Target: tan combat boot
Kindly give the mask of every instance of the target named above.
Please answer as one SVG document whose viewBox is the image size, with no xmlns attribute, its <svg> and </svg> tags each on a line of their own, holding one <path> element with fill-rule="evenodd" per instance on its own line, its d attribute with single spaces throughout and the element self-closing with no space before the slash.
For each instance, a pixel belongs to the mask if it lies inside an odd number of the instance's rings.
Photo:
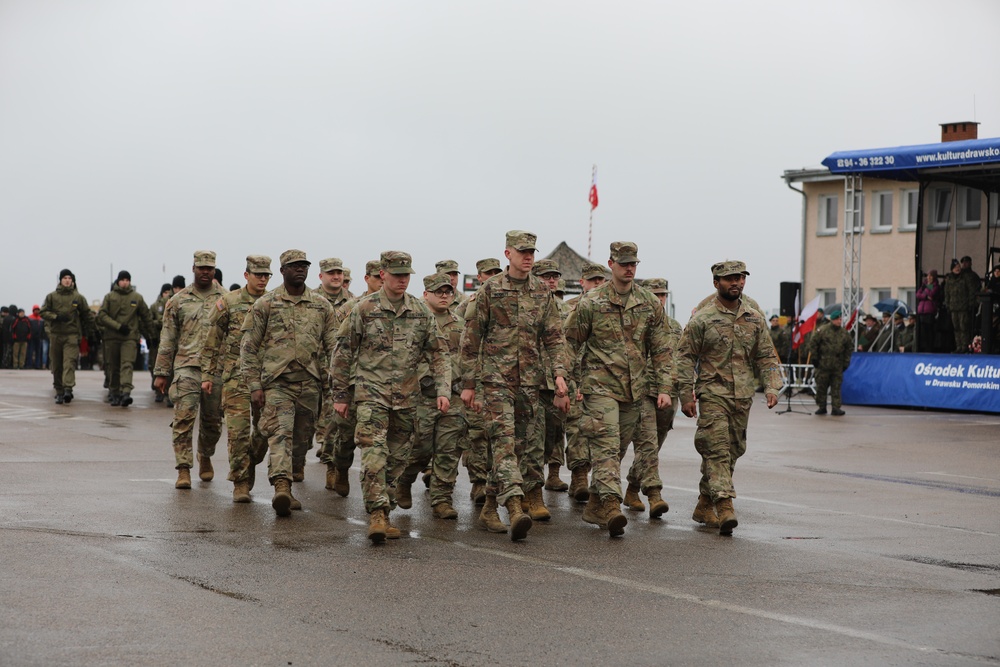
<svg viewBox="0 0 1000 667">
<path fill-rule="evenodd" d="M 607 523 L 604 509 L 597 494 L 590 494 L 586 506 L 583 511 L 582 518 L 585 522 L 593 524 L 603 528 L 607 528 Z"/>
<path fill-rule="evenodd" d="M 525 538 L 532 525 L 531 517 L 524 513 L 521 507 L 521 497 L 513 496 L 506 501 L 505 506 L 509 515 L 511 541 L 517 541 Z"/>
<path fill-rule="evenodd" d="M 292 480 L 294 482 L 304 482 L 304 472 L 305 466 L 304 461 L 293 461 Z"/>
<path fill-rule="evenodd" d="M 543 499 L 542 487 L 536 487 L 524 495 L 527 500 L 527 508 L 525 510 L 533 521 L 547 521 L 551 519 L 551 514 L 545 505 Z"/>
<path fill-rule="evenodd" d="M 715 505 L 716 513 L 718 517 L 720 531 L 720 535 L 731 535 L 734 528 L 737 527 L 738 523 L 731 498 L 723 498 L 716 501 Z"/>
<path fill-rule="evenodd" d="M 640 512 L 645 511 L 645 506 L 642 502 L 639 496 L 640 488 L 638 485 L 630 482 L 627 487 L 623 502 L 630 510 Z"/>
<path fill-rule="evenodd" d="M 293 484 L 289 484 L 289 488 L 288 492 L 291 499 L 289 506 L 291 510 L 295 510 L 299 511 L 302 510 L 302 505 L 300 501 L 294 497 L 292 492 Z"/>
<path fill-rule="evenodd" d="M 691 518 L 696 522 L 704 524 L 708 527 L 713 528 L 719 527 L 719 522 L 716 514 L 715 507 L 711 500 L 706 496 L 700 494 L 698 500 L 696 507 Z"/>
<path fill-rule="evenodd" d="M 349 477 L 350 469 L 348 468 L 337 467 L 337 471 L 336 480 L 333 487 L 336 493 L 342 497 L 348 497 L 350 490 L 350 481 Z"/>
<path fill-rule="evenodd" d="M 326 479 L 326 483 L 325 488 L 329 490 L 334 490 L 336 485 L 337 479 L 337 469 L 334 463 L 327 463 Z"/>
<path fill-rule="evenodd" d="M 451 520 L 457 519 L 458 514 L 450 502 L 445 501 L 434 505 L 433 510 L 434 516 L 440 519 Z"/>
<path fill-rule="evenodd" d="M 374 544 L 381 544 L 386 538 L 386 523 L 387 525 L 386 515 L 383 509 L 379 508 L 372 511 L 369 515 L 369 525 L 367 533 L 367 537 Z"/>
<path fill-rule="evenodd" d="M 549 469 L 548 476 L 545 482 L 544 488 L 548 490 L 561 492 L 568 490 L 568 485 L 559 478 L 560 464 L 556 463 L 549 463 Z"/>
<path fill-rule="evenodd" d="M 476 505 L 482 505 L 486 502 L 485 483 L 481 482 L 473 482 L 470 493 L 470 497 Z"/>
<path fill-rule="evenodd" d="M 498 505 L 495 496 L 486 496 L 483 507 L 477 519 L 477 524 L 479 527 L 495 533 L 507 533 L 507 528 L 500 518 L 498 511 Z"/>
<path fill-rule="evenodd" d="M 401 536 L 401 530 L 391 524 L 390 513 L 388 509 L 383 510 L 385 514 L 386 530 L 386 539 L 399 539 Z"/>
<path fill-rule="evenodd" d="M 587 477 L 589 470 L 589 466 L 583 465 L 571 470 L 571 482 L 569 488 L 569 495 L 575 499 L 579 503 L 587 502 L 590 495 Z"/>
<path fill-rule="evenodd" d="M 239 481 L 234 483 L 233 496 L 233 503 L 250 503 L 252 500 L 250 493 L 249 483 L 246 481 Z"/>
<path fill-rule="evenodd" d="M 178 477 L 174 487 L 177 489 L 191 489 L 191 483 L 190 468 L 178 468 Z"/>
<path fill-rule="evenodd" d="M 212 480 L 214 477 L 214 470 L 210 457 L 198 455 L 199 471 L 199 478 L 203 481 L 207 482 Z"/>
<path fill-rule="evenodd" d="M 291 483 L 286 477 L 275 478 L 274 487 L 274 495 L 272 501 L 272 506 L 278 516 L 289 516 L 290 514 L 292 496 L 291 495 Z"/>
<path fill-rule="evenodd" d="M 662 497 L 660 488 L 649 489 L 647 496 L 649 503 L 650 518 L 657 519 L 663 514 L 669 511 L 669 507 L 666 501 Z"/>
<path fill-rule="evenodd" d="M 410 509 L 412 506 L 412 502 L 411 483 L 402 481 L 399 481 L 396 490 L 396 502 L 398 506 L 403 509 Z"/>
<path fill-rule="evenodd" d="M 611 537 L 621 536 L 628 522 L 627 518 L 621 513 L 620 508 L 621 502 L 614 496 L 608 496 L 602 500 L 603 515 Z"/>
</svg>

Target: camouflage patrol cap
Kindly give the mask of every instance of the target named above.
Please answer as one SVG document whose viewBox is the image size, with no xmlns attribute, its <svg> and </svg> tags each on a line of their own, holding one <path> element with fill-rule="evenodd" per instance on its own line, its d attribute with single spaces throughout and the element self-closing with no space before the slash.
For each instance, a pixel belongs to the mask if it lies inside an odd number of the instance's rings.
<svg viewBox="0 0 1000 667">
<path fill-rule="evenodd" d="M 581 275 L 582 279 L 592 280 L 598 278 L 606 278 L 607 276 L 605 267 L 599 264 L 589 263 L 584 265 Z"/>
<path fill-rule="evenodd" d="M 651 278 L 645 280 L 643 286 L 651 291 L 655 294 L 667 294 L 669 293 L 667 280 L 663 278 Z"/>
<path fill-rule="evenodd" d="M 637 246 L 635 243 L 627 242 L 612 242 L 610 245 L 610 259 L 617 263 L 625 263 L 638 262 L 637 251 Z"/>
<path fill-rule="evenodd" d="M 292 263 L 303 262 L 312 265 L 307 259 L 306 253 L 303 250 L 291 249 L 284 252 L 280 255 L 280 266 L 283 267 Z"/>
<path fill-rule="evenodd" d="M 561 272 L 557 261 L 552 259 L 542 259 L 535 262 L 532 268 L 532 274 L 539 276 L 552 273 L 557 274 L 561 276 Z"/>
<path fill-rule="evenodd" d="M 366 263 L 366 276 L 379 276 L 379 272 L 381 267 L 381 264 L 379 260 L 371 260 Z"/>
<path fill-rule="evenodd" d="M 486 258 L 479 260 L 476 264 L 476 268 L 479 273 L 484 273 L 493 270 L 501 270 L 500 260 L 493 258 Z"/>
<path fill-rule="evenodd" d="M 749 271 L 747 271 L 745 263 L 741 261 L 727 261 L 719 262 L 711 266 L 713 277 L 722 277 L 737 274 L 750 275 Z"/>
<path fill-rule="evenodd" d="M 515 249 L 519 251 L 533 250 L 537 250 L 536 245 L 537 237 L 535 234 L 521 230 L 512 230 L 507 232 L 506 237 L 506 247 Z"/>
<path fill-rule="evenodd" d="M 344 276 L 343 276 L 345 281 L 347 281 L 351 280 L 351 271 L 348 267 L 343 269 Z"/>
<path fill-rule="evenodd" d="M 411 266 L 412 262 L 412 258 L 410 254 L 400 251 L 383 251 L 380 257 L 380 266 L 382 270 L 394 275 L 411 274 L 415 273 Z"/>
<path fill-rule="evenodd" d="M 439 273 L 459 273 L 459 264 L 454 260 L 441 260 L 435 264 L 435 270 Z"/>
<path fill-rule="evenodd" d="M 559 278 L 555 291 L 556 294 L 564 294 L 566 291 L 566 284 L 565 279 Z"/>
<path fill-rule="evenodd" d="M 263 255 L 249 255 L 246 259 L 246 272 L 254 274 L 264 274 L 271 275 L 272 273 L 270 266 L 271 262 L 271 258 Z"/>
<path fill-rule="evenodd" d="M 450 277 L 445 272 L 439 272 L 424 277 L 423 280 L 425 290 L 429 292 L 433 292 L 445 286 L 452 288 Z"/>
<path fill-rule="evenodd" d="M 321 260 L 319 263 L 320 270 L 324 273 L 329 273 L 335 271 L 343 271 L 343 263 L 340 258 L 332 257 Z"/>
<path fill-rule="evenodd" d="M 195 251 L 193 259 L 193 266 L 202 267 L 216 267 L 216 252 L 205 250 L 198 250 L 200 251 Z"/>
</svg>

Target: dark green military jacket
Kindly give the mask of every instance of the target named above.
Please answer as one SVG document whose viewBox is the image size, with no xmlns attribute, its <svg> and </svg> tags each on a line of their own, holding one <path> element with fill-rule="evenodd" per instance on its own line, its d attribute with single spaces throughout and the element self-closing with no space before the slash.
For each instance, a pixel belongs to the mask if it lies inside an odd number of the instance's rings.
<svg viewBox="0 0 1000 667">
<path fill-rule="evenodd" d="M 138 340 L 141 332 L 147 339 L 158 335 L 154 328 L 150 311 L 143 298 L 131 285 L 127 289 L 116 285 L 104 298 L 103 302 L 97 314 L 97 323 L 104 328 L 104 338 L 109 341 Z M 118 330 L 122 324 L 129 328 L 129 332 L 125 335 Z"/>
<path fill-rule="evenodd" d="M 94 317 L 87 304 L 86 298 L 78 292 L 75 287 L 66 287 L 59 285 L 56 290 L 48 294 L 45 298 L 40 314 L 48 325 L 50 336 L 65 336 L 74 335 L 87 337 L 95 333 Z M 57 321 L 64 318 L 66 321 Z"/>
</svg>

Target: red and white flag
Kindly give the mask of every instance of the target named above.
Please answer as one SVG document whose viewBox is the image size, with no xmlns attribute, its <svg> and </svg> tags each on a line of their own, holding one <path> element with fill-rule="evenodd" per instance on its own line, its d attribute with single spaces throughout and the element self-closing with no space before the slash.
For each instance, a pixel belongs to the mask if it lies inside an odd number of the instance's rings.
<svg viewBox="0 0 1000 667">
<path fill-rule="evenodd" d="M 850 318 L 848 322 L 844 328 L 847 330 L 851 330 L 855 323 L 858 315 L 863 304 L 867 296 L 867 292 L 862 294 L 862 297 L 853 311 Z"/>
<path fill-rule="evenodd" d="M 590 189 L 589 194 L 588 200 L 591 205 L 591 211 L 597 208 L 599 203 L 598 194 L 596 183 L 596 165 L 593 170 L 592 181 L 592 185 Z"/>
<path fill-rule="evenodd" d="M 821 297 L 817 296 L 804 307 L 797 319 L 797 325 L 794 329 L 793 334 L 793 349 L 797 349 L 801 344 L 805 336 L 815 328 Z"/>
</svg>

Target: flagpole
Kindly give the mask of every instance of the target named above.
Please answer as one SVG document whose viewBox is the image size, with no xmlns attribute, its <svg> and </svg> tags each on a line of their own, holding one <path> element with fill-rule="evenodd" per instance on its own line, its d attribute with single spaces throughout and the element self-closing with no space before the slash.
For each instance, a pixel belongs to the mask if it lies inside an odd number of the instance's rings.
<svg viewBox="0 0 1000 667">
<path fill-rule="evenodd" d="M 593 212 L 597 205 L 596 178 L 596 164 L 594 164 L 592 168 L 592 186 L 588 198 L 591 205 L 589 218 L 588 239 L 588 260 L 592 259 L 592 240 L 593 218 Z"/>
</svg>

